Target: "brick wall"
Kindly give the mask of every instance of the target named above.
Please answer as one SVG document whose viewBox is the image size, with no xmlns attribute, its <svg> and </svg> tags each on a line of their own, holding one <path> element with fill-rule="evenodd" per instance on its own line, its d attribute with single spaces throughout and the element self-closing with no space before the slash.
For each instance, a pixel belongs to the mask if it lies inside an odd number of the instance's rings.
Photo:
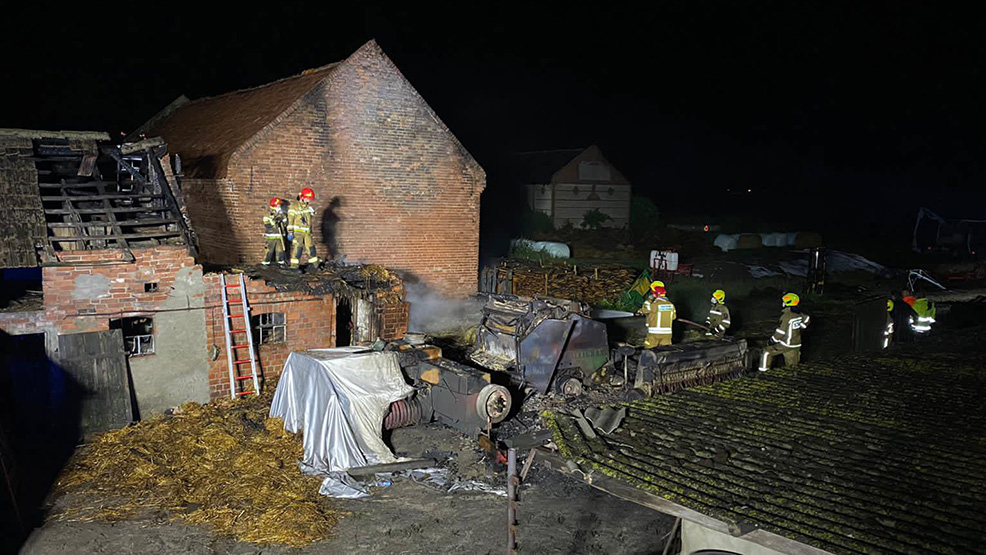
<svg viewBox="0 0 986 555">
<path fill-rule="evenodd" d="M 378 312 L 380 335 L 383 340 L 394 340 L 401 339 L 407 331 L 409 319 L 409 312 L 410 304 L 405 302 L 382 302 L 378 304 Z"/>
<path fill-rule="evenodd" d="M 42 269 L 44 310 L 36 313 L 0 313 L 0 329 L 12 334 L 41 332 L 44 327 L 59 334 L 109 330 L 109 319 L 124 316 L 156 312 L 167 304 L 180 270 L 196 268 L 195 261 L 189 256 L 186 248 L 177 246 L 161 246 L 132 250 L 136 261 L 128 262 L 120 250 L 106 250 L 57 252 L 58 261 L 72 266 L 47 266 Z M 158 283 L 157 292 L 145 292 L 144 283 Z M 200 297 L 188 299 L 189 304 L 203 301 Z"/>
<path fill-rule="evenodd" d="M 205 311 L 205 349 L 191 348 L 182 355 L 202 361 L 202 367 L 208 369 L 209 394 L 212 399 L 229 395 L 229 380 L 226 358 L 220 279 L 218 274 L 200 274 L 201 270 L 183 247 L 165 246 L 133 250 L 136 261 L 128 262 L 120 250 L 62 252 L 58 254 L 60 262 L 74 265 L 43 267 L 44 311 L 0 313 L 0 329 L 12 335 L 49 332 L 54 336 L 65 334 L 108 330 L 110 319 L 139 315 L 153 316 L 160 311 Z M 302 292 L 279 292 L 265 282 L 248 278 L 246 282 L 251 314 L 280 313 L 285 315 L 285 342 L 261 345 L 257 348 L 262 373 L 268 379 L 278 377 L 289 354 L 294 351 L 336 346 L 335 299 L 330 295 L 317 296 Z M 408 304 L 403 302 L 386 302 L 385 295 L 375 300 L 377 324 L 381 337 L 390 341 L 402 337 L 407 328 Z M 155 355 L 142 360 L 143 364 L 160 364 L 166 370 L 170 361 Z M 145 283 L 157 283 L 157 292 L 145 292 Z M 219 355 L 212 361 L 211 352 Z"/>
<path fill-rule="evenodd" d="M 220 181 L 188 180 L 184 186 L 191 216 L 201 241 L 203 259 L 223 263 L 259 263 L 263 250 L 261 221 L 271 197 L 293 199 L 302 186 L 311 186 L 316 192 L 316 240 L 319 256 L 325 258 L 330 243 L 350 261 L 374 263 L 402 272 L 407 281 L 422 281 L 446 296 L 465 296 L 475 292 L 477 286 L 480 196 L 485 186 L 485 174 L 375 43 L 369 43 L 340 65 L 318 86 L 232 155 L 226 178 Z M 326 211 L 334 196 L 341 205 L 330 213 Z M 335 233 L 330 235 L 327 223 L 338 217 Z"/>
<path fill-rule="evenodd" d="M 291 352 L 315 348 L 326 348 L 335 346 L 335 303 L 332 296 L 313 296 L 300 292 L 279 292 L 262 281 L 247 279 L 247 294 L 252 316 L 267 313 L 284 313 L 286 330 L 284 342 L 261 345 L 257 348 L 262 374 L 267 379 L 279 377 L 285 361 Z M 207 343 L 212 352 L 218 352 L 218 358 L 210 361 L 209 374 L 210 395 L 213 399 L 229 395 L 229 373 L 227 364 L 219 274 L 209 274 L 204 277 L 209 292 L 206 297 L 206 323 Z"/>
</svg>

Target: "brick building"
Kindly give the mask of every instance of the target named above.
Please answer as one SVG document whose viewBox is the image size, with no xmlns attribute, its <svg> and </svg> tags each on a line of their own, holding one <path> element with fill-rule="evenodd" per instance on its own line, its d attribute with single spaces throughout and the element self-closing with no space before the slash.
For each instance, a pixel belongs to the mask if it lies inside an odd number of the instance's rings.
<svg viewBox="0 0 986 555">
<path fill-rule="evenodd" d="M 342 61 L 258 87 L 189 102 L 183 96 L 146 123 L 135 135 L 161 136 L 182 160 L 183 186 L 192 223 L 199 234 L 202 260 L 223 264 L 258 263 L 264 250 L 259 225 L 270 198 L 293 199 L 302 186 L 316 190 L 316 241 L 320 257 L 344 256 L 347 261 L 377 264 L 400 271 L 407 281 L 420 281 L 446 296 L 464 296 L 474 293 L 477 285 L 480 196 L 485 187 L 485 173 L 375 42 L 370 42 Z"/>
<path fill-rule="evenodd" d="M 0 247 L 0 402 L 20 418 L 33 412 L 42 416 L 67 402 L 59 397 L 73 383 L 85 391 L 82 427 L 89 432 L 126 424 L 134 416 L 159 412 L 188 401 L 206 401 L 231 394 L 219 270 L 205 272 L 195 255 L 193 229 L 189 226 L 181 189 L 168 164 L 166 145 L 155 139 L 120 147 L 110 145 L 106 134 L 0 130 L 0 190 L 11 202 L 0 207 L 0 220 L 12 230 Z M 273 269 L 258 269 L 245 277 L 252 334 L 263 379 L 277 378 L 289 352 L 399 338 L 406 332 L 408 309 L 400 279 L 383 269 L 346 266 L 298 277 Z"/>
</svg>

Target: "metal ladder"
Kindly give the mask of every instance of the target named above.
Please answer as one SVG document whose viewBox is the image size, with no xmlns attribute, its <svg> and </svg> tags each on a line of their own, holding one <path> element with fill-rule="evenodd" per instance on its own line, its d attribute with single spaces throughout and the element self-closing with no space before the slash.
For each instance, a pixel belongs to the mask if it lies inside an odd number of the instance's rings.
<svg viewBox="0 0 986 555">
<path fill-rule="evenodd" d="M 247 303 L 245 282 L 243 274 L 238 274 L 238 282 L 228 285 L 225 274 L 220 274 L 227 361 L 230 381 L 230 394 L 232 399 L 242 396 L 259 393 L 258 366 L 250 326 L 250 310 Z M 241 375 L 239 370 L 240 366 L 250 363 L 251 374 L 247 375 Z M 253 390 L 241 389 L 240 384 L 252 378 Z M 246 335 L 246 343 L 235 344 L 233 338 L 237 335 Z M 239 300 L 230 300 L 229 295 L 232 292 L 239 294 Z M 231 308 L 240 305 L 240 313 L 231 313 Z M 242 354 L 243 349 L 247 351 L 246 356 Z"/>
</svg>

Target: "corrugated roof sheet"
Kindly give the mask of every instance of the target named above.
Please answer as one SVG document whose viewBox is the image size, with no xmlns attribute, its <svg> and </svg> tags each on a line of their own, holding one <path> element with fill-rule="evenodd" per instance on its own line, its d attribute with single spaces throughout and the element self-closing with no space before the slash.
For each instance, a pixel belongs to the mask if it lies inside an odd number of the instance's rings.
<svg viewBox="0 0 986 555">
<path fill-rule="evenodd" d="M 628 416 L 614 435 L 586 440 L 572 420 L 555 414 L 552 425 L 563 454 L 590 468 L 727 523 L 743 522 L 834 553 L 986 553 L 986 361 L 985 333 L 981 330 L 953 337 L 950 344 L 921 343 L 902 351 L 813 363 L 627 404 Z"/>
<path fill-rule="evenodd" d="M 32 141 L 28 138 L 8 136 L 0 136 L 0 193 L 4 201 L 0 204 L 0 221 L 5 231 L 0 246 L 0 268 L 33 267 L 40 265 L 36 254 L 36 246 L 43 246 L 47 233 L 43 209 L 38 188 L 38 174 L 34 163 L 30 158 L 33 154 Z"/>
<path fill-rule="evenodd" d="M 182 156 L 184 176 L 195 178 L 224 178 L 230 156 L 242 145 L 328 76 L 339 63 L 333 63 L 298 75 L 253 88 L 197 100 L 181 105 L 169 115 L 151 123 L 144 133 L 148 136 L 162 136 L 169 145 L 169 151 Z"/>
</svg>

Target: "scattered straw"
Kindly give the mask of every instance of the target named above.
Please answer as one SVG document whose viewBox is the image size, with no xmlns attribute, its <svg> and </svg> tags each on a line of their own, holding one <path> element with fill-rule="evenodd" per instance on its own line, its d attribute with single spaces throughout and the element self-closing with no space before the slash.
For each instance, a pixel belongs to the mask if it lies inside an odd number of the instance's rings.
<svg viewBox="0 0 986 555">
<path fill-rule="evenodd" d="M 73 505 L 56 517 L 66 520 L 118 520 L 136 517 L 149 510 L 164 511 L 172 517 L 189 523 L 209 525 L 222 534 L 232 536 L 241 541 L 263 544 L 283 544 L 298 547 L 326 538 L 341 515 L 326 508 L 317 491 L 320 479 L 302 475 L 295 462 L 304 455 L 300 439 L 284 431 L 281 419 L 266 418 L 271 397 L 269 393 L 256 398 L 199 405 L 195 403 L 184 404 L 173 416 L 155 417 L 128 428 L 108 432 L 77 453 L 59 479 L 58 489 L 73 494 Z"/>
</svg>

